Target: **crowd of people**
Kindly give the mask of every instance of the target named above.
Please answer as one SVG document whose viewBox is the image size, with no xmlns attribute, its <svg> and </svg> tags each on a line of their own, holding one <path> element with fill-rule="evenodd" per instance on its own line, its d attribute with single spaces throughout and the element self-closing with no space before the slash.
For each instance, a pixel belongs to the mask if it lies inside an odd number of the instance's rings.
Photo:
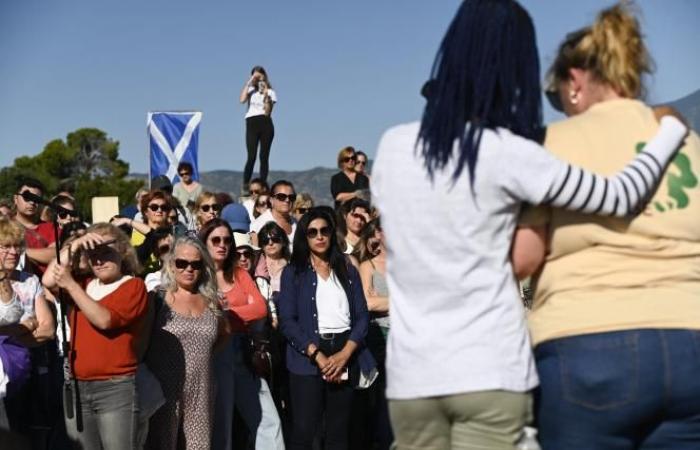
<svg viewBox="0 0 700 450">
<path fill-rule="evenodd" d="M 274 132 L 270 114 L 276 98 L 263 67 L 255 66 L 239 97 L 249 104 L 244 197 L 211 190 L 194 180 L 191 163 L 178 165 L 179 184 L 158 176 L 108 223 L 86 224 L 69 190 L 51 197 L 39 180 L 21 178 L 11 200 L 0 204 L 0 431 L 40 449 L 411 449 L 690 449 L 700 447 L 700 308 L 700 235 L 694 223 L 700 208 L 699 189 L 684 191 L 683 206 L 644 209 L 652 196 L 663 196 L 674 175 L 663 172 L 671 164 L 700 167 L 700 141 L 669 108 L 651 108 L 640 101 L 643 74 L 652 66 L 635 16 L 623 5 L 603 10 L 592 25 L 565 38 L 547 77 L 547 97 L 570 118 L 545 128 L 541 121 L 541 84 L 534 28 L 528 12 L 513 0 L 464 0 L 445 36 L 423 94 L 427 101 L 422 121 L 391 128 L 381 139 L 371 174 L 366 171 L 368 155 L 347 146 L 337 153 L 338 172 L 328 182 L 334 205 L 320 205 L 285 179 L 267 184 L 267 160 Z M 530 276 L 535 301 L 526 310 L 517 283 Z M 258 179 L 251 176 L 259 144 L 263 161 Z"/>
</svg>

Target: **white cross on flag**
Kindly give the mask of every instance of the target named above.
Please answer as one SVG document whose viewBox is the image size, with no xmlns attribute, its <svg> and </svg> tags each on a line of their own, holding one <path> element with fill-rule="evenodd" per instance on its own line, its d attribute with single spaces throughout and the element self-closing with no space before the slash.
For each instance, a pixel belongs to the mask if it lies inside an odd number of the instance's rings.
<svg viewBox="0 0 700 450">
<path fill-rule="evenodd" d="M 150 143 L 150 175 L 151 179 L 164 174 L 174 183 L 178 181 L 177 167 L 180 162 L 189 162 L 193 167 L 193 180 L 199 180 L 197 160 L 199 127 L 203 112 L 148 112 L 147 125 Z"/>
</svg>

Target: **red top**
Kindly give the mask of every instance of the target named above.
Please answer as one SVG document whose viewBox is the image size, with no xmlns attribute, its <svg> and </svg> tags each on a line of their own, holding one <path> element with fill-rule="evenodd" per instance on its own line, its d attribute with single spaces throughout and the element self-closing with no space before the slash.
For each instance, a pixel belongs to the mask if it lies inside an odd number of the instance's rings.
<svg viewBox="0 0 700 450">
<path fill-rule="evenodd" d="M 78 308 L 72 313 L 70 324 L 74 339 L 72 343 L 75 352 L 74 369 L 75 377 L 80 380 L 103 380 L 118 376 L 134 374 L 137 367 L 136 344 L 144 329 L 147 307 L 147 292 L 144 282 L 139 278 L 132 278 L 122 284 L 113 292 L 102 298 L 98 303 L 110 311 L 111 318 L 110 329 L 102 331 L 94 327 Z"/>
<path fill-rule="evenodd" d="M 25 228 L 25 241 L 27 248 L 34 249 L 39 249 L 46 248 L 55 242 L 54 230 L 52 223 L 45 222 L 41 222 L 33 229 Z M 40 276 L 45 272 L 47 266 L 33 262 L 28 265 L 27 270 Z"/>
<path fill-rule="evenodd" d="M 247 332 L 247 325 L 251 322 L 264 318 L 267 314 L 267 307 L 264 299 L 250 275 L 243 269 L 236 267 L 233 274 L 234 280 L 233 288 L 225 293 L 228 308 L 232 313 L 228 314 L 231 326 L 231 333 L 243 333 Z"/>
</svg>

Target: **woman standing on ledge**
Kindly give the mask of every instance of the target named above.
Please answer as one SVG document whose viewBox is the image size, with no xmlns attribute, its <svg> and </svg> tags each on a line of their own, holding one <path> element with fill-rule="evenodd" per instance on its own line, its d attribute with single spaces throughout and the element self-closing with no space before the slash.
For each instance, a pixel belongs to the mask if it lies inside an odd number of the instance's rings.
<svg viewBox="0 0 700 450">
<path fill-rule="evenodd" d="M 242 89 L 239 102 L 248 104 L 248 109 L 245 116 L 246 122 L 246 135 L 247 159 L 244 170 L 243 185 L 243 193 L 247 194 L 249 184 L 257 155 L 258 146 L 260 146 L 260 177 L 261 181 L 267 181 L 269 156 L 274 134 L 274 127 L 271 117 L 273 107 L 277 100 L 276 94 L 269 82 L 265 69 L 260 66 L 254 66 L 251 72 L 251 76 Z"/>
</svg>

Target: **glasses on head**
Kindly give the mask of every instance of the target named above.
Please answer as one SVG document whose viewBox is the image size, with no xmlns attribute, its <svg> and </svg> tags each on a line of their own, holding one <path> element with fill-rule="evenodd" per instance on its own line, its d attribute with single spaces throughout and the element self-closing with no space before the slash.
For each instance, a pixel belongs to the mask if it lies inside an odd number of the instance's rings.
<svg viewBox="0 0 700 450">
<path fill-rule="evenodd" d="M 179 173 L 179 176 L 182 177 L 186 176 L 190 176 L 192 174 L 189 172 L 183 172 Z"/>
<path fill-rule="evenodd" d="M 297 208 L 296 211 L 297 213 L 302 215 L 307 213 L 308 212 L 310 208 Z"/>
<path fill-rule="evenodd" d="M 148 204 L 148 209 L 153 212 L 162 211 L 167 213 L 171 211 L 172 209 L 171 205 L 165 204 Z"/>
<path fill-rule="evenodd" d="M 345 157 L 343 158 L 343 162 L 347 163 L 351 161 L 356 161 L 357 157 L 356 155 L 352 155 L 352 156 Z"/>
<path fill-rule="evenodd" d="M 189 260 L 178 258 L 174 262 L 176 268 L 180 270 L 185 270 L 189 267 L 196 271 L 202 270 L 204 264 L 202 260 Z"/>
<path fill-rule="evenodd" d="M 159 254 L 165 254 L 169 252 L 171 248 L 170 245 L 161 245 L 163 246 L 159 246 L 158 249 L 157 248 Z"/>
<path fill-rule="evenodd" d="M 307 239 L 313 239 L 317 237 L 320 234 L 325 237 L 330 237 L 332 232 L 331 228 L 329 226 L 325 226 L 319 229 L 317 228 L 308 228 L 306 232 L 306 235 Z"/>
<path fill-rule="evenodd" d="M 222 209 L 220 204 L 205 204 L 200 206 L 200 210 L 203 212 L 207 213 L 211 210 L 214 212 L 218 212 Z"/>
<path fill-rule="evenodd" d="M 220 237 L 222 236 L 213 236 L 215 237 L 210 237 L 210 241 L 214 246 L 218 246 L 222 244 L 226 246 L 230 245 L 232 242 L 232 237 L 230 236 Z"/>
<path fill-rule="evenodd" d="M 237 252 L 239 258 L 252 259 L 253 255 L 253 251 L 251 250 L 242 250 Z"/>
<path fill-rule="evenodd" d="M 283 241 L 281 237 L 276 235 L 271 235 L 261 239 L 261 243 L 263 243 L 263 245 L 277 244 L 281 244 Z"/>
<path fill-rule="evenodd" d="M 296 194 L 291 194 L 277 193 L 272 195 L 272 197 L 281 202 L 286 202 L 288 201 L 293 204 L 296 199 Z"/>
</svg>

